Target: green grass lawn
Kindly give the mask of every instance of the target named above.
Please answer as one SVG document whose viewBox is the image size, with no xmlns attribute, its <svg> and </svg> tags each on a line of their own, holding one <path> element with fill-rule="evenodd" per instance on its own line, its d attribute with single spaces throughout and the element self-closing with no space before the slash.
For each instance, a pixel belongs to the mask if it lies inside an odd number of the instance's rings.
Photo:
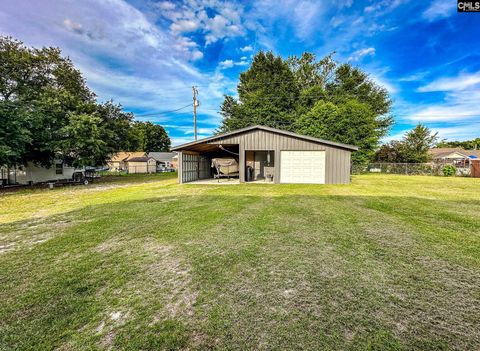
<svg viewBox="0 0 480 351">
<path fill-rule="evenodd" d="M 382 175 L 354 176 L 352 185 L 295 185 L 247 184 L 228 186 L 202 185 L 177 185 L 174 173 L 151 176 L 123 177 L 84 187 L 32 190 L 0 195 L 0 350 L 60 350 L 265 349 L 358 350 L 480 350 L 480 179 Z"/>
</svg>

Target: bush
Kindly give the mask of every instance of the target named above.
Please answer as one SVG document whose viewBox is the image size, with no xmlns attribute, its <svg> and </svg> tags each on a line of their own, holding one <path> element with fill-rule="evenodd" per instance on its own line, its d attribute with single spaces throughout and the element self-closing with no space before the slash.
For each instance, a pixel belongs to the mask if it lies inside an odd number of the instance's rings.
<svg viewBox="0 0 480 351">
<path fill-rule="evenodd" d="M 456 173 L 456 167 L 452 165 L 445 165 L 442 170 L 444 176 L 454 176 Z"/>
</svg>

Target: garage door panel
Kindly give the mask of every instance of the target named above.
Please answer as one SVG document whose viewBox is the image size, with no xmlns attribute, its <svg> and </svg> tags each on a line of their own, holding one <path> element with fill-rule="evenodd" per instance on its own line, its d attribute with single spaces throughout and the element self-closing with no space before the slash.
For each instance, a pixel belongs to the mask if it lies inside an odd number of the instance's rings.
<svg viewBox="0 0 480 351">
<path fill-rule="evenodd" d="M 325 151 L 281 151 L 280 164 L 280 183 L 306 183 L 325 184 Z"/>
</svg>

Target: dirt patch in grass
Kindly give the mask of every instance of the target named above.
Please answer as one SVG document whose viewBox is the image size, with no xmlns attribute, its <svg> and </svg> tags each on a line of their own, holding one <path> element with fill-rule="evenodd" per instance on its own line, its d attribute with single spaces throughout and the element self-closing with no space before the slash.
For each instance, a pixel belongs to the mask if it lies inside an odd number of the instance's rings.
<svg viewBox="0 0 480 351">
<path fill-rule="evenodd" d="M 173 321 L 177 321 L 191 326 L 184 331 L 190 333 L 189 339 L 196 340 L 202 340 L 201 333 L 197 332 L 194 325 L 195 315 L 194 305 L 199 294 L 192 281 L 191 268 L 178 248 L 161 242 L 152 236 L 132 239 L 109 239 L 93 248 L 93 251 L 106 256 L 127 254 L 126 259 L 131 260 L 134 266 L 132 275 L 123 285 L 112 290 L 102 290 L 99 297 L 113 301 L 104 313 L 104 317 L 95 328 L 95 332 L 101 335 L 99 345 L 104 348 L 110 349 L 122 344 L 129 331 L 133 332 L 141 328 L 148 330 Z M 130 307 L 127 311 L 121 311 L 114 305 Z"/>
<path fill-rule="evenodd" d="M 157 260 L 148 266 L 146 273 L 148 278 L 152 284 L 162 289 L 166 287 L 169 291 L 169 299 L 165 301 L 162 309 L 158 311 L 153 320 L 154 323 L 160 320 L 169 319 L 184 318 L 188 319 L 194 315 L 194 306 L 199 292 L 193 288 L 191 273 L 191 268 L 175 251 L 172 247 L 166 246 L 160 247 L 147 242 L 145 247 Z"/>
<path fill-rule="evenodd" d="M 0 226 L 0 255 L 11 251 L 18 250 L 30 249 L 37 245 L 44 243 L 55 237 L 63 234 L 67 229 L 88 221 L 89 220 L 79 219 L 72 215 L 64 215 L 52 218 L 36 217 L 31 220 L 18 223 L 13 223 Z"/>
</svg>

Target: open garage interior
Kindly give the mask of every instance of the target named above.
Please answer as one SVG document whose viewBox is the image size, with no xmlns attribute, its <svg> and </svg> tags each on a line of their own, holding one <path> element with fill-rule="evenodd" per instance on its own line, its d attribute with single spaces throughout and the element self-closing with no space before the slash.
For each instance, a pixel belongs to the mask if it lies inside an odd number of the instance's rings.
<svg viewBox="0 0 480 351">
<path fill-rule="evenodd" d="M 239 145 L 231 144 L 200 144 L 192 147 L 182 153 L 182 183 L 208 179 L 239 179 Z"/>
<path fill-rule="evenodd" d="M 246 172 L 245 177 L 245 182 L 260 181 L 273 181 L 274 173 L 274 162 L 275 152 L 272 150 L 259 150 L 255 151 L 251 150 L 247 150 L 245 153 L 246 166 L 245 169 Z"/>
<path fill-rule="evenodd" d="M 323 184 L 350 184 L 351 154 L 357 147 L 263 126 L 253 126 L 214 136 L 175 147 L 171 150 L 179 152 L 179 183 L 186 183 L 209 179 L 237 179 L 241 182 L 300 183 Z"/>
</svg>

